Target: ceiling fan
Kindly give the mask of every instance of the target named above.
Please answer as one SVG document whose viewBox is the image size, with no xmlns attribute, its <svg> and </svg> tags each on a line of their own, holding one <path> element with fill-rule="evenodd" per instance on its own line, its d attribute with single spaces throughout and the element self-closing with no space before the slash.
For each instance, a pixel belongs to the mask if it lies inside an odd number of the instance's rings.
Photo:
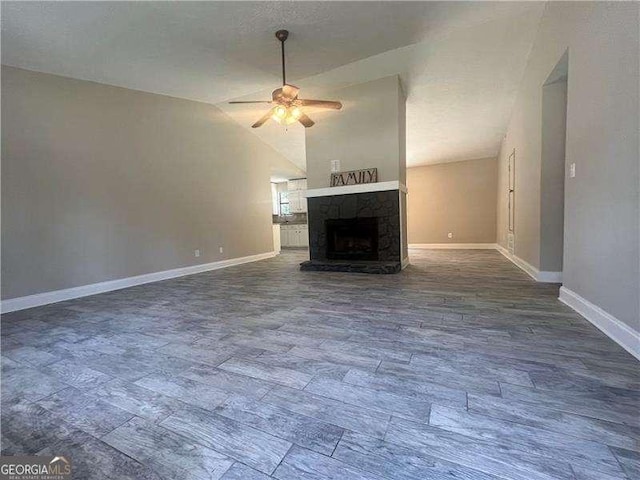
<svg viewBox="0 0 640 480">
<path fill-rule="evenodd" d="M 289 33 L 287 30 L 278 30 L 275 35 L 281 43 L 282 67 L 283 86 L 273 91 L 271 101 L 231 101 L 230 104 L 270 104 L 274 105 L 265 115 L 252 125 L 252 128 L 257 128 L 261 126 L 270 118 L 281 124 L 288 125 L 298 121 L 306 128 L 313 126 L 315 122 L 303 112 L 303 107 L 325 108 L 339 110 L 342 108 L 342 104 L 336 101 L 332 101 L 305 99 L 298 98 L 299 88 L 295 86 L 286 83 L 285 56 L 284 44 L 288 37 Z"/>
</svg>

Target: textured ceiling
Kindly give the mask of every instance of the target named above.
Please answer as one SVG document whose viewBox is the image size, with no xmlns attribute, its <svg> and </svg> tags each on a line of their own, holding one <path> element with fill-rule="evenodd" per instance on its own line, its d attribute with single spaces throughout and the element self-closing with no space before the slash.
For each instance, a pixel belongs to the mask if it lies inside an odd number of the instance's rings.
<svg viewBox="0 0 640 480">
<path fill-rule="evenodd" d="M 280 81 L 280 52 L 273 32 L 280 28 L 287 28 L 292 32 L 287 45 L 291 80 L 316 74 L 359 59 L 415 42 L 420 39 L 428 5 L 420 2 L 399 3 L 379 2 L 364 4 L 356 2 L 149 2 L 2 2 L 2 62 L 14 66 L 209 102 L 225 100 L 234 96 L 270 87 Z M 384 30 L 380 29 L 380 19 L 384 19 Z"/>
<path fill-rule="evenodd" d="M 407 153 L 409 166 L 496 155 L 543 7 L 542 3 L 498 2 L 2 2 L 2 64 L 217 104 L 246 129 L 264 111 L 260 107 L 230 106 L 222 103 L 230 99 L 266 97 L 280 83 L 279 46 L 272 33 L 281 27 L 292 31 L 287 47 L 288 79 L 305 88 L 303 96 L 322 95 L 334 88 L 399 73 L 407 92 Z M 285 130 L 271 122 L 253 132 L 300 167 L 305 167 L 304 129 L 296 125 Z M 328 121 L 340 112 L 319 112 L 312 115 L 317 121 Z"/>
</svg>

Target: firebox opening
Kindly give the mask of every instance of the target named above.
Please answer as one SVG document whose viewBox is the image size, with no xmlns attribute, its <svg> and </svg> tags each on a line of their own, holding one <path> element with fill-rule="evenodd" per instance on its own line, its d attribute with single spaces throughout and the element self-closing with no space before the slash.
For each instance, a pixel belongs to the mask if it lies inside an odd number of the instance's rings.
<svg viewBox="0 0 640 480">
<path fill-rule="evenodd" d="M 358 217 L 360 218 L 340 219 L 326 219 L 325 224 L 327 239 L 327 258 L 335 260 L 370 260 L 374 261 L 378 260 L 378 217 Z"/>
</svg>

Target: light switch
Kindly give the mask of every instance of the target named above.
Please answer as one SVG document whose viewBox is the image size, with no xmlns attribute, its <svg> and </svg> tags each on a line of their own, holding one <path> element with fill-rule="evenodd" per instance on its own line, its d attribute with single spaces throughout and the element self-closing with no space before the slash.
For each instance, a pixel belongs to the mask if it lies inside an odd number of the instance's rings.
<svg viewBox="0 0 640 480">
<path fill-rule="evenodd" d="M 576 174 L 576 167 L 575 163 L 571 163 L 570 166 L 569 173 L 569 177 L 571 178 L 575 178 Z"/>
</svg>

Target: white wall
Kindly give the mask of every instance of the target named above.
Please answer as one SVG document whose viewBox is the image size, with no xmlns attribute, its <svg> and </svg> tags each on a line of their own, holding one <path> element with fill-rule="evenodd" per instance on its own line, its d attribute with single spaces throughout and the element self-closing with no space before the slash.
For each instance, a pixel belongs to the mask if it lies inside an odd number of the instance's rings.
<svg viewBox="0 0 640 480">
<path fill-rule="evenodd" d="M 549 2 L 546 7 L 517 98 L 500 154 L 500 176 L 498 202 L 498 241 L 505 246 L 507 231 L 506 188 L 507 156 L 516 148 L 516 191 L 515 254 L 535 267 L 540 268 L 541 209 L 541 133 L 542 87 L 551 72 L 568 48 L 568 98 L 566 150 L 566 163 L 576 163 L 577 178 L 565 178 L 565 199 L 563 277 L 564 286 L 632 328 L 640 332 L 639 177 L 639 44 L 638 21 L 640 4 L 633 2 Z"/>
<path fill-rule="evenodd" d="M 2 67 L 2 299 L 6 299 L 272 251 L 273 247 L 269 167 L 287 161 L 212 105 L 17 69 Z M 196 259 L 193 250 L 199 249 L 202 255 Z"/>
</svg>

